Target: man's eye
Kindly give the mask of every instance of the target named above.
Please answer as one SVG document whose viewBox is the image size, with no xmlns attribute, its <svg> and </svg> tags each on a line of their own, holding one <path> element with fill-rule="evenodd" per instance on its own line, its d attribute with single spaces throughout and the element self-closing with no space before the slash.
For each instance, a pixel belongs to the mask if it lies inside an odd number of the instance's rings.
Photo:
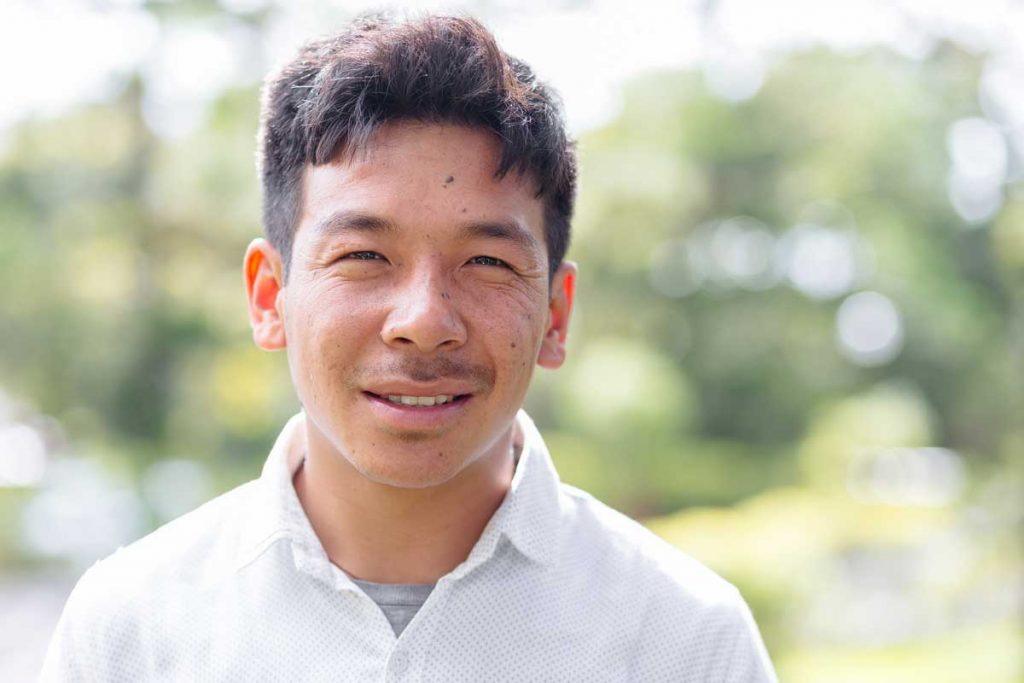
<svg viewBox="0 0 1024 683">
<path fill-rule="evenodd" d="M 478 256 L 470 259 L 470 263 L 475 263 L 479 265 L 496 266 L 509 268 L 510 266 L 505 262 L 498 258 L 487 256 Z"/>
<path fill-rule="evenodd" d="M 346 254 L 340 258 L 344 259 L 365 261 L 376 260 L 383 260 L 383 256 L 376 252 L 368 251 L 357 251 Z"/>
</svg>

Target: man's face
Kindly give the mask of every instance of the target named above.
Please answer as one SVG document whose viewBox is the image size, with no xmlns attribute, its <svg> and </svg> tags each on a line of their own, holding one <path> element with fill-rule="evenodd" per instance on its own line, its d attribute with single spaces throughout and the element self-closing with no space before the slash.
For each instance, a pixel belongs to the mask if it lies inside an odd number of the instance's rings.
<svg viewBox="0 0 1024 683">
<path fill-rule="evenodd" d="M 254 240 L 245 259 L 255 341 L 265 348 L 286 347 L 294 386 L 310 420 L 311 437 L 329 444 L 365 476 L 380 483 L 413 488 L 442 484 L 482 457 L 508 447 L 513 420 L 524 399 L 536 363 L 553 369 L 562 363 L 576 269 L 570 262 L 559 268 L 549 293 L 542 204 L 529 177 L 511 173 L 499 181 L 494 178 L 501 148 L 490 132 L 461 126 L 404 122 L 380 127 L 364 156 L 306 169 L 288 285 L 280 290 L 280 259 L 264 240 Z"/>
</svg>

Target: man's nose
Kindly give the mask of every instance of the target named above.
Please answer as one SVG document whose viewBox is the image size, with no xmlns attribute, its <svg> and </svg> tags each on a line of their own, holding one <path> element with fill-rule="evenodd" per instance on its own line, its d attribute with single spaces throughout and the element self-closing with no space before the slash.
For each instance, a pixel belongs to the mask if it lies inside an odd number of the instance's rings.
<svg viewBox="0 0 1024 683">
<path fill-rule="evenodd" d="M 438 350 L 448 350 L 457 348 L 466 342 L 466 328 L 452 298 L 451 288 L 442 276 L 433 274 L 408 279 L 401 287 L 393 300 L 393 306 L 384 324 L 381 335 L 386 344 L 399 347 L 414 345 L 421 352 L 428 353 Z"/>
</svg>

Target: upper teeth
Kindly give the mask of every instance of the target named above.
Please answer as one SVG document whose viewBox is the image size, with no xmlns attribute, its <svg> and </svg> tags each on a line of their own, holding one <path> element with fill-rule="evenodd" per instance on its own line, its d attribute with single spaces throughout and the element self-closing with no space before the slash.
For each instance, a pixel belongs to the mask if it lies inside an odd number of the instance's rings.
<svg viewBox="0 0 1024 683">
<path fill-rule="evenodd" d="M 398 403 L 407 405 L 411 405 L 431 406 L 453 401 L 454 395 L 422 396 L 396 395 L 388 395 L 388 400 L 394 403 Z"/>
</svg>

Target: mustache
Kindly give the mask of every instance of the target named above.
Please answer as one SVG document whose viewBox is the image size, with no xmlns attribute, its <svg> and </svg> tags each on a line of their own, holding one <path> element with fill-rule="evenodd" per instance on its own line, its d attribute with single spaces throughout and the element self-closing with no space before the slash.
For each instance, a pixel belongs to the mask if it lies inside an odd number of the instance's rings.
<svg viewBox="0 0 1024 683">
<path fill-rule="evenodd" d="M 487 365 L 471 363 L 450 357 L 440 357 L 433 359 L 422 359 L 404 358 L 393 361 L 376 363 L 359 368 L 353 376 L 354 385 L 361 386 L 367 384 L 367 380 L 372 378 L 407 379 L 413 382 L 427 383 L 442 380 L 455 380 L 466 381 L 478 389 L 488 388 L 495 383 L 495 370 Z"/>
</svg>

